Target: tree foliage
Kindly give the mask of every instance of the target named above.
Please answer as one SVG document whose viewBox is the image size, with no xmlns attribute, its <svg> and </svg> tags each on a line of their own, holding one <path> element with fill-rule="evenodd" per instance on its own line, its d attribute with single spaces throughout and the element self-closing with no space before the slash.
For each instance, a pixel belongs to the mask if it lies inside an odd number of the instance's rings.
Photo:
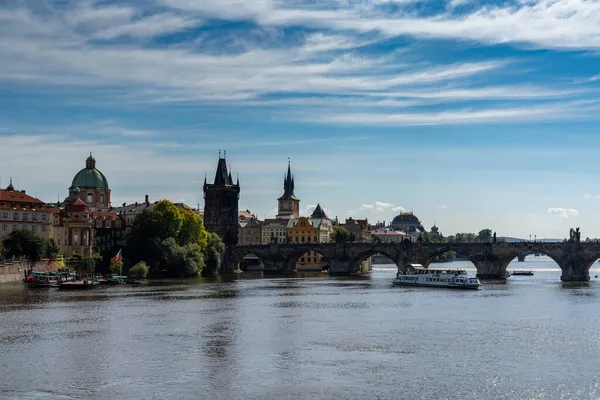
<svg viewBox="0 0 600 400">
<path fill-rule="evenodd" d="M 145 278 L 148 274 L 149 272 L 149 268 L 147 264 L 145 262 L 141 261 L 134 266 L 129 270 L 128 275 L 129 276 L 136 279 L 141 279 Z"/>
<path fill-rule="evenodd" d="M 122 274 L 123 262 L 122 260 L 117 260 L 116 258 L 112 258 L 110 262 L 109 271 L 113 274 Z"/>
<path fill-rule="evenodd" d="M 335 226 L 333 229 L 332 233 L 330 235 L 330 239 L 332 242 L 339 243 L 345 243 L 350 241 L 351 237 L 351 235 L 349 231 L 345 228 L 341 226 Z"/>
<path fill-rule="evenodd" d="M 54 259 L 59 255 L 60 251 L 54 239 L 50 238 L 45 242 L 44 256 L 49 259 Z"/>
<path fill-rule="evenodd" d="M 221 255 L 223 252 L 225 247 L 223 242 L 219 236 L 211 232 L 208 236 L 206 255 L 206 264 L 202 276 L 217 276 L 220 269 L 221 263 Z"/>
<path fill-rule="evenodd" d="M 124 251 L 127 260 L 134 264 L 143 262 L 148 266 L 150 276 L 185 277 L 197 276 L 203 273 L 206 260 L 217 252 L 219 261 L 225 246 L 218 246 L 205 229 L 202 219 L 191 210 L 181 210 L 168 200 L 162 200 L 151 210 L 146 210 L 136 217 L 127 238 L 127 244 Z M 214 266 L 214 264 L 210 267 L 217 272 L 220 265 Z"/>
<path fill-rule="evenodd" d="M 29 261 L 33 263 L 41 260 L 45 254 L 47 247 L 46 240 L 32 232 L 27 230 L 14 230 L 3 240 L 4 256 L 7 257 L 19 257 L 23 256 L 27 257 Z"/>
</svg>

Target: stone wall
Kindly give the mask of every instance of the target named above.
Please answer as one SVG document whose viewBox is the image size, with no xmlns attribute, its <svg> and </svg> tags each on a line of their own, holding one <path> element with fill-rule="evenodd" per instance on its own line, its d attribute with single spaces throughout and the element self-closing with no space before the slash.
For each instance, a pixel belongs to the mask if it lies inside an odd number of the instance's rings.
<svg viewBox="0 0 600 400">
<path fill-rule="evenodd" d="M 13 263 L 0 263 L 0 284 L 6 283 L 21 282 L 24 278 L 24 272 L 27 267 L 27 262 L 17 261 Z"/>
</svg>

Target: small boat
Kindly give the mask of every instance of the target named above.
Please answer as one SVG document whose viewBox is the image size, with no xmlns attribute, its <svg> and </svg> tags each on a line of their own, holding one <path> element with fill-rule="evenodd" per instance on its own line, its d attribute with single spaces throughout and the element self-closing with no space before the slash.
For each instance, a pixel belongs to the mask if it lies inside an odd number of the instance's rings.
<svg viewBox="0 0 600 400">
<path fill-rule="evenodd" d="M 513 276 L 532 276 L 534 275 L 533 271 L 512 271 L 511 274 Z"/>
<path fill-rule="evenodd" d="M 469 277 L 465 270 L 453 269 L 431 269 L 423 267 L 421 264 L 407 264 L 403 271 L 398 272 L 393 282 L 394 286 L 413 286 L 460 289 L 478 289 L 480 282 L 478 278 Z"/>
<path fill-rule="evenodd" d="M 64 282 L 60 283 L 59 289 L 64 290 L 79 290 L 90 289 L 97 286 L 99 283 L 99 281 L 94 279 L 80 279 L 80 280 Z"/>
<path fill-rule="evenodd" d="M 44 288 L 59 287 L 60 279 L 55 275 L 51 275 L 49 274 L 45 275 L 41 275 L 37 274 L 39 275 L 35 275 L 31 282 L 32 287 L 40 288 Z"/>
<path fill-rule="evenodd" d="M 107 278 L 108 279 L 104 279 L 98 280 L 99 284 L 108 285 L 118 285 L 127 283 L 128 276 L 125 276 L 114 275 Z"/>
</svg>

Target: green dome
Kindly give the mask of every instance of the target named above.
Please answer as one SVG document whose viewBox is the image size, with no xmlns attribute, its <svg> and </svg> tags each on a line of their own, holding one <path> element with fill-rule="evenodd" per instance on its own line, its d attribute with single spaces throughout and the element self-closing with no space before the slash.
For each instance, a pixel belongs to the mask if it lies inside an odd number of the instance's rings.
<svg viewBox="0 0 600 400">
<path fill-rule="evenodd" d="M 91 169 L 85 168 L 78 172 L 73 179 L 71 187 L 88 188 L 94 188 L 109 189 L 107 180 L 103 174 L 99 170 L 95 169 Z"/>
<path fill-rule="evenodd" d="M 78 172 L 75 176 L 71 184 L 71 188 L 75 187 L 84 188 L 96 188 L 109 190 L 108 182 L 105 176 L 98 170 L 95 167 L 96 160 L 93 158 L 91 152 L 90 155 L 86 160 L 86 167 Z"/>
</svg>

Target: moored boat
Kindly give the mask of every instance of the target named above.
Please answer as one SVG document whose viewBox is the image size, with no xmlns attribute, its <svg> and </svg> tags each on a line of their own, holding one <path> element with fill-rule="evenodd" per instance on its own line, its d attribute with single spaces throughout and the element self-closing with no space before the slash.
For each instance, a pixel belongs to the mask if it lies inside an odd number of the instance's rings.
<svg viewBox="0 0 600 400">
<path fill-rule="evenodd" d="M 532 276 L 534 275 L 533 271 L 512 271 L 511 274 L 513 276 Z"/>
<path fill-rule="evenodd" d="M 66 290 L 79 290 L 90 289 L 97 286 L 99 283 L 99 281 L 94 279 L 89 279 L 85 278 L 87 279 L 82 279 L 74 281 L 63 282 L 59 284 L 59 289 Z"/>
<path fill-rule="evenodd" d="M 59 287 L 60 279 L 55 275 L 46 274 L 42 275 L 43 274 L 35 275 L 31 281 L 31 286 L 38 288 L 44 288 Z"/>
<path fill-rule="evenodd" d="M 411 286 L 430 287 L 443 288 L 466 289 L 478 289 L 480 282 L 478 278 L 469 277 L 465 270 L 457 269 L 431 269 L 423 267 L 421 264 L 407 264 L 403 270 L 398 272 L 393 282 L 394 286 Z"/>
</svg>

